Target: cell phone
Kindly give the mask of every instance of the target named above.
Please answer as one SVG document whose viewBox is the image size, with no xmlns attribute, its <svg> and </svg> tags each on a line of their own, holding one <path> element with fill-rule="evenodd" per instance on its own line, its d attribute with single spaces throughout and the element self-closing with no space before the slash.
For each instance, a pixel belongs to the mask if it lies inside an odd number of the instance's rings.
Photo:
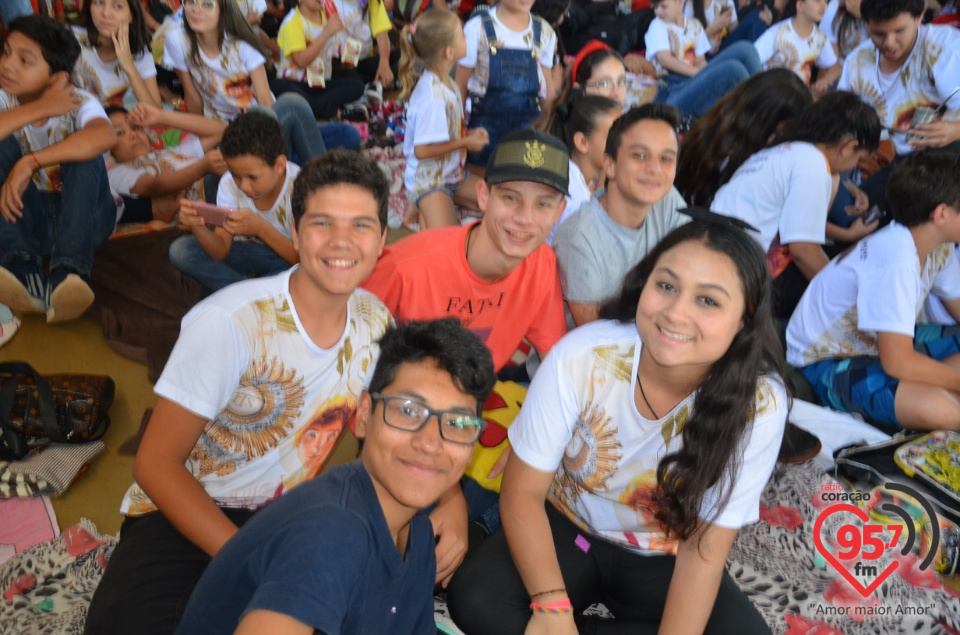
<svg viewBox="0 0 960 635">
<path fill-rule="evenodd" d="M 222 227 L 227 219 L 229 213 L 238 211 L 237 209 L 218 206 L 203 202 L 193 202 L 194 208 L 207 225 Z"/>
<path fill-rule="evenodd" d="M 879 219 L 884 215 L 882 210 L 875 204 L 862 216 L 864 225 L 868 225 Z"/>
</svg>

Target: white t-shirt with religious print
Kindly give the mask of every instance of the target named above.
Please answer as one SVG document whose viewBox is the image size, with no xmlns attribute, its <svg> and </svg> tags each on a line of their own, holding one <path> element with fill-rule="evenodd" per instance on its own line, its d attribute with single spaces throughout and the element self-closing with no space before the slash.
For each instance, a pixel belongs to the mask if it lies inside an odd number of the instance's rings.
<svg viewBox="0 0 960 635">
<path fill-rule="evenodd" d="M 250 73 L 265 64 L 265 58 L 247 42 L 227 36 L 218 56 L 210 59 L 200 49 L 199 54 L 202 63 L 198 65 L 192 58 L 190 41 L 181 26 L 170 31 L 165 39 L 164 65 L 177 71 L 188 71 L 203 100 L 204 116 L 227 123 L 257 103 L 251 80 Z"/>
<path fill-rule="evenodd" d="M 318 24 L 309 20 L 300 13 L 299 8 L 295 9 L 287 14 L 280 26 L 277 41 L 282 51 L 282 55 L 278 71 L 279 77 L 301 82 L 306 82 L 306 70 L 298 66 L 292 58 L 293 54 L 306 49 L 313 42 L 321 36 L 325 23 L 322 11 L 320 15 L 322 21 Z M 324 62 L 325 75 L 328 80 L 331 76 L 331 52 L 328 46 L 320 54 Z"/>
<path fill-rule="evenodd" d="M 793 19 L 787 19 L 771 26 L 754 43 L 760 59 L 765 69 L 778 68 L 788 68 L 798 75 L 806 84 L 810 84 L 812 68 L 815 64 L 820 70 L 832 67 L 838 63 L 836 54 L 829 42 L 826 33 L 815 24 L 810 35 L 802 39 L 794 28 Z"/>
<path fill-rule="evenodd" d="M 738 17 L 734 0 L 712 0 L 709 5 L 704 8 L 706 22 L 701 24 L 706 29 L 715 20 L 718 18 L 724 9 L 728 9 L 731 13 L 731 19 L 726 32 L 732 31 L 734 27 L 738 24 Z M 684 16 L 696 18 L 692 0 L 684 0 L 683 5 Z M 720 47 L 718 43 L 712 46 L 711 52 L 716 53 Z"/>
<path fill-rule="evenodd" d="M 683 428 L 693 416 L 694 393 L 656 421 L 642 417 L 634 403 L 641 344 L 635 325 L 599 320 L 571 331 L 553 347 L 535 375 L 519 414 L 507 433 L 516 456 L 534 469 L 555 474 L 547 499 L 583 530 L 638 553 L 676 553 L 677 540 L 667 538 L 656 518 L 653 497 L 657 485 L 656 472 L 661 457 L 680 449 Z M 758 377 L 754 419 L 747 428 L 735 458 L 741 463 L 726 504 L 721 506 L 723 495 L 716 486 L 705 493 L 700 515 L 704 520 L 723 527 L 738 528 L 758 520 L 760 497 L 777 459 L 788 410 L 787 394 L 779 377 Z"/>
<path fill-rule="evenodd" d="M 848 55 L 863 42 L 870 39 L 862 19 L 855 19 L 841 39 L 840 29 L 842 21 L 838 15 L 841 0 L 830 0 L 819 27 L 824 31 L 830 44 L 837 46 L 838 62 L 842 64 Z"/>
<path fill-rule="evenodd" d="M 349 299 L 346 327 L 338 342 L 329 349 L 319 348 L 307 334 L 288 290 L 293 269 L 280 274 L 236 283 L 205 299 L 185 316 L 180 336 L 155 388 L 157 395 L 173 402 L 208 421 L 184 465 L 220 507 L 257 509 L 311 475 L 317 459 L 299 445 L 304 431 L 311 423 L 333 418 L 338 432 L 346 427 L 378 356 L 377 342 L 393 319 L 383 304 L 373 295 L 357 288 Z M 136 482 L 125 494 L 120 512 L 129 516 L 143 515 L 158 509 Z"/>
<path fill-rule="evenodd" d="M 449 87 L 433 72 L 426 70 L 419 79 L 411 95 L 407 108 L 406 135 L 404 139 L 404 152 L 406 159 L 404 182 L 409 197 L 413 200 L 430 190 L 439 187 L 457 188 L 464 179 L 465 150 L 452 152 L 440 157 L 425 159 L 416 159 L 414 146 L 447 142 L 464 136 L 463 103 L 457 86 Z"/>
<path fill-rule="evenodd" d="M 19 129 L 15 133 L 23 156 L 43 149 L 61 142 L 74 133 L 84 128 L 95 119 L 109 120 L 99 101 L 92 94 L 78 89 L 75 93 L 79 97 L 81 102 L 78 108 L 64 115 L 49 118 L 38 126 L 31 124 Z M 40 170 L 35 171 L 32 178 L 37 188 L 44 191 L 61 192 L 63 187 L 59 164 L 45 166 Z M 0 88 L 0 111 L 12 110 L 21 106 L 19 99 Z"/>
<path fill-rule="evenodd" d="M 675 57 L 692 65 L 700 55 L 704 55 L 711 50 L 711 44 L 703 27 L 697 19 L 685 16 L 683 27 L 665 21 L 658 17 L 652 21 L 645 36 L 646 54 L 647 59 L 657 68 L 658 73 L 666 72 L 657 59 L 658 52 L 667 51 Z"/>
<path fill-rule="evenodd" d="M 878 357 L 877 332 L 900 334 L 913 338 L 918 316 L 930 292 L 944 299 L 960 298 L 960 266 L 952 243 L 941 244 L 928 255 L 922 269 L 914 240 L 908 229 L 893 221 L 886 227 L 865 238 L 835 258 L 812 280 L 790 320 L 787 330 L 787 361 L 797 368 L 825 359 L 853 357 Z"/>
<path fill-rule="evenodd" d="M 106 62 L 101 59 L 95 47 L 90 41 L 86 28 L 76 26 L 71 29 L 81 46 L 81 52 L 72 74 L 72 81 L 76 86 L 89 92 L 99 99 L 102 104 L 109 106 L 124 106 L 125 98 L 133 93 L 128 76 L 121 68 L 117 60 Z M 141 51 L 134 59 L 134 65 L 141 78 L 146 79 L 156 76 L 156 67 L 149 51 Z"/>
<path fill-rule="evenodd" d="M 154 176 L 184 169 L 203 157 L 205 153 L 198 138 L 193 135 L 187 135 L 178 145 L 155 151 L 129 162 L 117 163 L 108 169 L 108 178 L 112 189 L 120 195 L 135 196 L 131 191 L 142 176 L 150 174 Z M 186 199 L 204 201 L 204 186 L 202 177 L 186 190 Z"/>
<path fill-rule="evenodd" d="M 259 215 L 271 226 L 286 238 L 292 238 L 293 215 L 291 202 L 294 182 L 300 170 L 299 166 L 287 160 L 286 167 L 286 177 L 282 188 L 276 200 L 269 210 L 263 211 L 257 209 L 253 200 L 244 193 L 235 182 L 231 173 L 224 174 L 220 181 L 217 194 L 217 205 L 224 207 L 239 209 L 247 209 Z M 260 241 L 254 236 L 234 236 L 235 241 Z"/>
<path fill-rule="evenodd" d="M 392 28 L 392 24 L 382 0 L 368 0 L 364 2 L 357 0 L 331 0 L 335 7 L 343 25 L 343 29 L 332 35 L 329 41 L 325 46 L 325 53 L 333 57 L 343 57 L 344 48 L 350 38 L 359 45 L 359 60 L 371 57 L 376 53 L 375 42 L 377 35 Z"/>
<path fill-rule="evenodd" d="M 882 125 L 886 128 L 906 131 L 918 106 L 935 108 L 947 98 L 960 83 L 960 31 L 950 26 L 920 25 L 916 42 L 903 66 L 889 76 L 880 72 L 879 52 L 869 39 L 861 44 L 845 61 L 838 88 L 856 93 L 876 109 Z M 960 92 L 951 98 L 942 119 L 949 121 L 960 120 Z M 906 154 L 913 151 L 904 133 L 892 133 L 891 138 L 898 154 Z"/>
<path fill-rule="evenodd" d="M 458 65 L 475 70 L 467 85 L 469 95 L 485 95 L 489 77 L 489 59 L 491 43 L 488 42 L 482 24 L 482 16 L 478 15 L 468 20 L 464 27 L 467 46 L 466 56 L 459 61 Z M 497 7 L 489 11 L 497 37 L 503 48 L 533 50 L 533 14 L 527 27 L 521 32 L 512 31 L 497 19 Z M 552 68 L 557 44 L 557 37 L 554 30 L 543 20 L 540 41 L 540 48 L 535 56 L 538 61 L 538 74 L 540 85 L 540 98 L 546 97 L 546 85 L 542 70 L 543 67 Z"/>
<path fill-rule="evenodd" d="M 789 142 L 765 149 L 751 156 L 718 191 L 710 208 L 725 215 L 742 219 L 758 229 L 759 233 L 749 232 L 766 252 L 778 234 L 782 245 L 798 242 L 823 244 L 832 188 L 832 178 L 827 160 L 816 146 L 803 142 Z"/>
</svg>

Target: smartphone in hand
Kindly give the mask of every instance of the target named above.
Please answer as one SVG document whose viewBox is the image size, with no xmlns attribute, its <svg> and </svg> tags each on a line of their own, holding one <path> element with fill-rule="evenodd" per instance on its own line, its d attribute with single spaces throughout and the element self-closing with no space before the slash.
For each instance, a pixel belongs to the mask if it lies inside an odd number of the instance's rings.
<svg viewBox="0 0 960 635">
<path fill-rule="evenodd" d="M 226 221 L 229 213 L 239 211 L 233 208 L 222 207 L 203 202 L 194 202 L 193 206 L 197 213 L 204 221 L 208 225 L 212 225 L 218 227 L 222 227 Z"/>
</svg>

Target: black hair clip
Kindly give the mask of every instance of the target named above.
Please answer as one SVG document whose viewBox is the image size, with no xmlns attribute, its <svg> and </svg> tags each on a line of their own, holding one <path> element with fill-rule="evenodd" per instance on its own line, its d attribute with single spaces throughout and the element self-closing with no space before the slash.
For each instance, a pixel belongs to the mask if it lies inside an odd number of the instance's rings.
<svg viewBox="0 0 960 635">
<path fill-rule="evenodd" d="M 707 208 L 694 206 L 676 210 L 679 212 L 689 216 L 695 220 L 719 225 L 732 226 L 742 229 L 759 233 L 759 230 L 752 225 L 740 219 L 728 216 L 710 210 Z"/>
</svg>

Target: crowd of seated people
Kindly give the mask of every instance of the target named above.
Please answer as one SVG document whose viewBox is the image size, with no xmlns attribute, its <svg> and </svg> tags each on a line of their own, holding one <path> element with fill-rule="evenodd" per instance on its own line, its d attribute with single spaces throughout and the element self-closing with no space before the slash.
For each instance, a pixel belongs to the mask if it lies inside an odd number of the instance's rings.
<svg viewBox="0 0 960 635">
<path fill-rule="evenodd" d="M 723 0 L 654 0 L 630 51 L 593 40 L 575 51 L 564 43 L 563 15 L 538 16 L 531 0 L 503 0 L 465 16 L 436 1 L 412 7 L 382 0 L 301 0 L 295 9 L 226 0 L 185 0 L 160 21 L 135 0 L 85 0 L 74 26 L 40 15 L 8 16 L 0 68 L 0 345 L 13 335 L 22 313 L 42 313 L 51 324 L 78 319 L 94 302 L 95 253 L 121 223 L 157 222 L 181 233 L 168 250 L 171 264 L 203 285 L 207 296 L 189 312 L 155 390 L 158 399 L 137 454 L 119 542 L 87 616 L 87 633 L 433 633 L 433 585 L 446 589 L 454 621 L 467 634 L 688 631 L 767 633 L 770 628 L 723 568 L 737 529 L 758 519 L 760 494 L 784 450 L 792 381 L 807 381 L 821 403 L 889 430 L 960 429 L 960 144 L 960 31 L 928 23 L 924 0 L 811 0 L 741 8 Z M 387 245 L 389 179 L 337 111 L 358 100 L 376 101 L 399 81 L 407 101 L 404 185 L 421 230 Z M 481 408 L 497 379 L 530 384 L 504 451 L 489 473 L 503 478 L 500 498 L 464 472 L 486 425 Z M 359 461 L 314 478 L 344 432 L 363 440 Z M 632 81 L 654 86 L 643 104 L 627 103 Z M 582 614 L 598 600 L 612 610 L 614 622 Z M 270 10 L 279 13 L 276 38 L 257 26 Z M 477 207 L 478 222 L 462 222 L 456 206 Z"/>
</svg>

